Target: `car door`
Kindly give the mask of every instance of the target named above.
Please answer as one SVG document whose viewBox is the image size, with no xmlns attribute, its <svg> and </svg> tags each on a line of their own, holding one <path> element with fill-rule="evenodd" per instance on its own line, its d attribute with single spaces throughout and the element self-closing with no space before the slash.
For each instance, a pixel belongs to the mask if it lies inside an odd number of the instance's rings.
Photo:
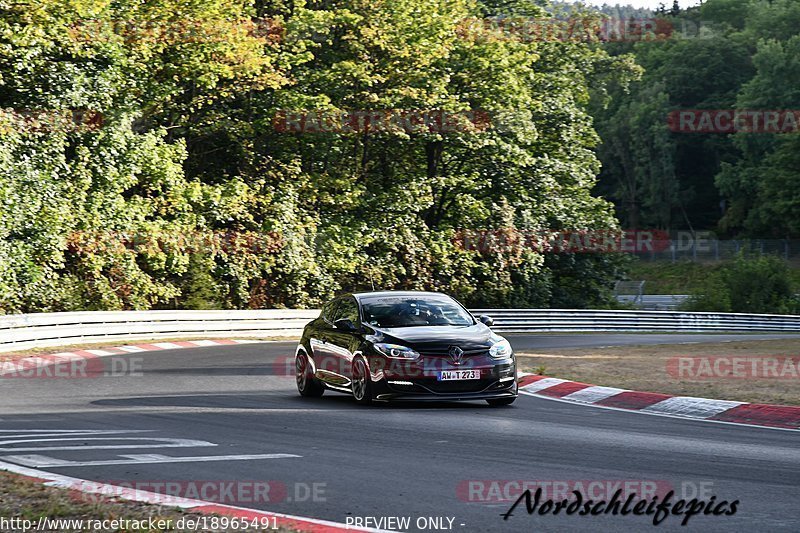
<svg viewBox="0 0 800 533">
<path fill-rule="evenodd" d="M 334 316 L 338 307 L 341 302 L 341 298 L 336 298 L 323 306 L 320 318 L 315 323 L 314 329 L 309 339 L 310 348 L 312 349 L 315 368 L 315 374 L 318 379 L 334 384 L 340 384 L 342 380 L 337 366 L 338 362 L 336 358 L 330 349 L 331 345 L 329 341 L 334 330 L 333 323 Z"/>
<path fill-rule="evenodd" d="M 348 331 L 334 327 L 328 340 L 329 344 L 328 348 L 332 356 L 337 362 L 336 366 L 341 374 L 347 378 L 348 384 L 350 380 L 353 356 L 353 352 L 357 349 L 360 343 L 360 334 L 361 320 L 357 300 L 352 296 L 343 297 L 334 314 L 332 322 L 335 324 L 337 320 L 346 319 L 351 321 L 360 331 Z"/>
</svg>

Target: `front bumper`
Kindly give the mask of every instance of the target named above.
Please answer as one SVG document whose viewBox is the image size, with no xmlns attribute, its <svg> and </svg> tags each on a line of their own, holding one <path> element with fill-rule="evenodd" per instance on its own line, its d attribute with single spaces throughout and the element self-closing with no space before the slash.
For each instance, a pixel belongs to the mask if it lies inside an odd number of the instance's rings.
<svg viewBox="0 0 800 533">
<path fill-rule="evenodd" d="M 456 364 L 448 357 L 441 354 L 432 354 L 422 353 L 420 359 L 413 361 L 405 361 L 376 356 L 369 361 L 372 382 L 373 398 L 382 401 L 393 401 L 398 400 L 421 401 L 481 400 L 513 397 L 517 397 L 516 370 L 516 357 L 512 354 L 506 359 L 495 359 L 490 357 L 487 350 L 466 352 L 460 363 Z M 481 379 L 439 381 L 438 377 L 442 371 L 457 371 L 460 370 L 480 370 Z"/>
<path fill-rule="evenodd" d="M 383 375 L 381 380 L 373 381 L 374 396 L 376 400 L 441 401 L 462 400 L 480 400 L 513 397 L 517 397 L 516 365 L 512 362 L 482 369 L 482 379 L 466 380 L 438 381 L 436 373 L 422 376 Z"/>
<path fill-rule="evenodd" d="M 426 401 L 458 401 L 481 400 L 505 398 L 512 398 L 517 396 L 517 390 L 515 386 L 504 390 L 496 390 L 474 393 L 417 393 L 413 391 L 405 392 L 386 392 L 377 394 L 374 400 L 383 401 L 413 401 L 417 402 Z"/>
</svg>

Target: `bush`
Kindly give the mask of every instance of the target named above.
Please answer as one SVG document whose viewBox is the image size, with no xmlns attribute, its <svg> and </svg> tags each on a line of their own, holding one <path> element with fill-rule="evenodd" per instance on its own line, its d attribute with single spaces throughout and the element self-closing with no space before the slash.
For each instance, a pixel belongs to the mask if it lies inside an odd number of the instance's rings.
<svg viewBox="0 0 800 533">
<path fill-rule="evenodd" d="M 800 302 L 794 293 L 788 265 L 782 259 L 772 256 L 764 256 L 753 258 L 740 254 L 735 260 L 710 276 L 706 284 L 700 289 L 694 292 L 683 308 L 692 311 L 759 313 L 786 314 L 796 313 L 800 307 Z"/>
</svg>

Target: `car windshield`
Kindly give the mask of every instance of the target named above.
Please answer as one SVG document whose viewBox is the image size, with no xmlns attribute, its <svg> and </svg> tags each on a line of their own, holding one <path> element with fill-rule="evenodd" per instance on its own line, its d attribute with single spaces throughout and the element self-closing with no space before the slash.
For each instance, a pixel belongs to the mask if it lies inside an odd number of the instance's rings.
<svg viewBox="0 0 800 533">
<path fill-rule="evenodd" d="M 452 299 L 445 297 L 404 297 L 369 297 L 361 299 L 364 322 L 376 327 L 391 328 L 425 326 L 469 326 L 475 323 L 471 315 Z"/>
</svg>

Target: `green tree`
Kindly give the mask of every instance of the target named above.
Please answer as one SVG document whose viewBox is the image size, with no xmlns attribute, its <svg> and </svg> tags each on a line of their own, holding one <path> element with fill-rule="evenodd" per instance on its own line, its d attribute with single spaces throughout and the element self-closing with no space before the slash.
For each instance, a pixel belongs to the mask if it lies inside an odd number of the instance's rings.
<svg viewBox="0 0 800 533">
<path fill-rule="evenodd" d="M 0 142 L 0 306 L 6 311 L 151 308 L 176 306 L 241 308 L 317 305 L 338 291 L 371 288 L 435 288 L 455 293 L 474 305 L 601 305 L 618 271 L 613 258 L 547 253 L 528 247 L 479 251 L 459 247 L 457 235 L 464 230 L 604 229 L 616 226 L 610 202 L 591 195 L 600 165 L 593 151 L 599 140 L 588 112 L 590 87 L 600 91 L 611 82 L 624 85 L 637 71 L 628 56 L 612 57 L 593 42 L 540 42 L 504 27 L 480 22 L 482 16 L 546 16 L 536 1 L 477 3 L 470 0 L 345 0 L 340 2 L 134 1 L 49 0 L 11 6 L 0 21 L 0 107 L 14 109 L 99 112 L 103 124 L 30 125 L 18 112 L 0 118 L 5 133 Z M 429 111 L 460 117 L 453 131 L 398 128 L 394 131 L 304 134 L 279 131 L 274 122 L 284 112 L 388 112 L 392 110 Z"/>
<path fill-rule="evenodd" d="M 735 144 L 740 153 L 738 160 L 723 165 L 715 183 L 731 204 L 721 221 L 721 227 L 732 233 L 743 232 L 750 235 L 797 236 L 796 215 L 798 211 L 798 201 L 791 192 L 797 179 L 796 141 L 792 133 L 741 132 L 735 135 Z M 800 35 L 786 41 L 766 40 L 759 42 L 758 50 L 752 59 L 758 73 L 744 85 L 737 99 L 737 108 L 745 110 L 774 110 L 793 109 L 800 96 L 800 66 L 796 59 L 800 53 Z"/>
<path fill-rule="evenodd" d="M 727 266 L 714 273 L 700 291 L 694 293 L 684 307 L 689 310 L 699 311 L 753 313 L 769 313 L 786 314 L 798 312 L 800 302 L 795 294 L 790 277 L 789 268 L 785 261 L 773 256 L 764 256 L 751 258 L 741 254 Z"/>
</svg>

